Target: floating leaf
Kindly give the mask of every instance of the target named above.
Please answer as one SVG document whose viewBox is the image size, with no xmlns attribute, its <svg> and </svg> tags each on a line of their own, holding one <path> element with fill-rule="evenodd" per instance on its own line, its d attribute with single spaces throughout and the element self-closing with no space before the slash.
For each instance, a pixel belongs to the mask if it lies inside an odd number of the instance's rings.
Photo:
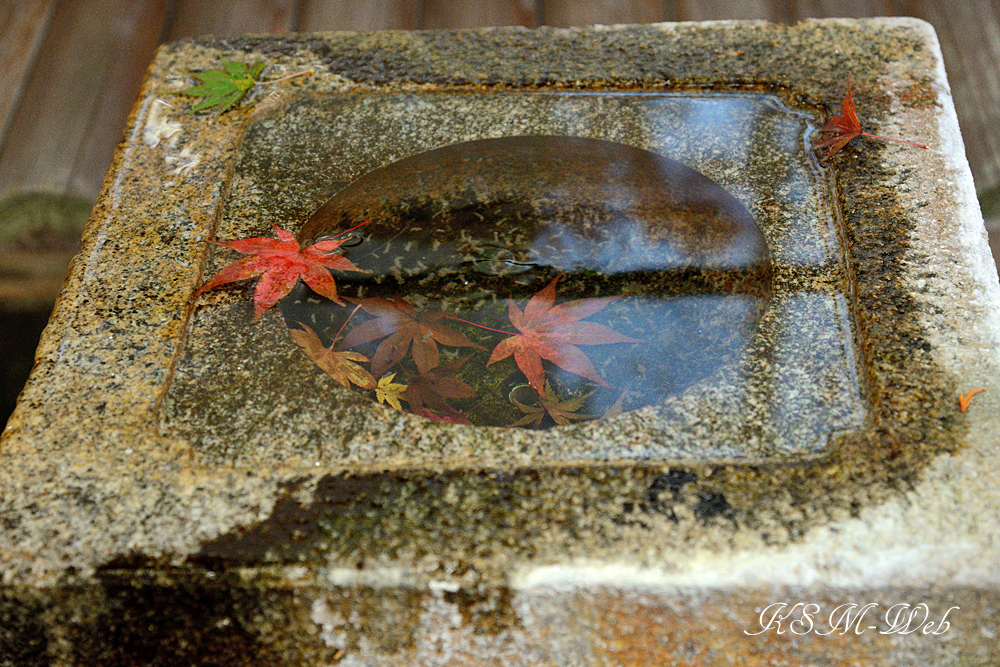
<svg viewBox="0 0 1000 667">
<path fill-rule="evenodd" d="M 218 272 L 215 277 L 195 292 L 195 297 L 211 289 L 225 284 L 261 276 L 254 295 L 255 320 L 290 292 L 300 278 L 315 292 L 341 305 L 342 301 L 338 298 L 334 279 L 328 270 L 350 271 L 367 273 L 342 256 L 333 254 L 347 239 L 329 239 L 313 244 L 303 251 L 292 233 L 274 225 L 278 238 L 256 237 L 227 242 L 212 242 L 218 245 L 227 247 L 249 256 L 231 263 Z"/>
</svg>

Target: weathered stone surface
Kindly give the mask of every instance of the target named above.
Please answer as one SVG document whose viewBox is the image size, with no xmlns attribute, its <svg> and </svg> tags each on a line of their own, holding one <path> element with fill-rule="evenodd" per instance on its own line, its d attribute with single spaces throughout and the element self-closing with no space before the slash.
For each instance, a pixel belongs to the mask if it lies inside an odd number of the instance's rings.
<svg viewBox="0 0 1000 667">
<path fill-rule="evenodd" d="M 0 443 L 0 658 L 10 664 L 573 664 L 996 664 L 1000 571 L 1000 423 L 1000 294 L 933 31 L 918 20 L 812 21 L 791 27 L 754 23 L 680 24 L 564 30 L 308 35 L 176 43 L 159 51 L 39 352 L 38 364 Z M 712 90 L 777 104 L 802 121 L 797 140 L 776 145 L 723 122 L 710 137 L 679 129 L 685 148 L 675 156 L 727 188 L 753 214 L 770 245 L 774 295 L 744 362 L 751 378 L 771 374 L 767 394 L 719 373 L 667 401 L 610 420 L 539 432 L 434 423 L 390 410 L 335 385 L 299 354 L 277 309 L 251 325 L 248 290 L 240 286 L 191 299 L 194 291 L 228 256 L 211 252 L 205 241 L 267 234 L 271 222 L 296 231 L 336 190 L 387 162 L 456 141 L 520 134 L 557 116 L 518 111 L 505 129 L 489 106 L 510 93 L 701 94 Z M 264 57 L 273 76 L 314 66 L 316 74 L 263 89 L 234 111 L 215 117 L 188 113 L 185 71 Z M 824 165 L 803 150 L 806 131 L 837 110 L 849 75 L 865 129 L 929 144 L 927 151 L 861 139 Z M 757 632 L 760 611 L 777 601 L 815 603 L 823 620 L 841 603 L 877 604 L 869 630 L 839 634 Z M 406 101 L 461 94 L 479 114 L 465 118 L 414 107 L 410 138 L 392 122 Z M 367 104 L 371 138 L 362 149 L 308 119 L 330 121 L 329 105 L 342 105 L 346 124 Z M 939 633 L 885 634 L 889 607 L 925 603 Z M 761 155 L 797 175 L 780 187 L 760 185 Z M 658 140 L 611 136 L 600 122 L 568 133 L 652 147 Z M 961 414 L 958 393 L 985 388 Z M 747 163 L 731 158 L 743 146 L 730 135 L 749 141 Z"/>
</svg>

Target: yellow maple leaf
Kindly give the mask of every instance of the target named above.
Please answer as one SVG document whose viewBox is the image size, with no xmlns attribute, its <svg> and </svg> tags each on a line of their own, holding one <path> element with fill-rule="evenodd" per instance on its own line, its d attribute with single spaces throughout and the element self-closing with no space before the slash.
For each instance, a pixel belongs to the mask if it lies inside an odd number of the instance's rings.
<svg viewBox="0 0 1000 667">
<path fill-rule="evenodd" d="M 395 372 L 380 379 L 375 390 L 379 403 L 387 402 L 392 407 L 398 411 L 402 411 L 402 407 L 399 399 L 408 386 L 404 384 L 394 383 L 392 381 L 395 376 Z"/>
</svg>

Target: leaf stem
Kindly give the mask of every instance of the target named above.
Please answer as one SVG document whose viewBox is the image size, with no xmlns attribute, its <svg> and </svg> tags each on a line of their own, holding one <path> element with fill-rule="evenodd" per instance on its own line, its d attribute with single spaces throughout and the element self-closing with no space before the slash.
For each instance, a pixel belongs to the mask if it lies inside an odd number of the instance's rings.
<svg viewBox="0 0 1000 667">
<path fill-rule="evenodd" d="M 276 79 L 266 81 L 254 82 L 259 86 L 268 85 L 276 83 L 300 76 L 315 73 L 314 67 L 306 70 L 299 72 L 287 75 Z"/>
<path fill-rule="evenodd" d="M 924 149 L 928 149 L 927 145 L 922 144 L 905 140 L 878 135 L 876 135 L 862 131 L 860 135 L 869 137 L 908 145 Z"/>
<path fill-rule="evenodd" d="M 336 342 L 340 337 L 343 331 L 347 324 L 353 316 L 361 306 L 361 304 L 357 304 L 345 321 L 341 326 L 333 340 L 331 344 L 331 350 L 336 344 Z"/>
<path fill-rule="evenodd" d="M 342 236 L 351 232 L 357 229 L 366 225 L 370 224 L 371 221 L 366 221 L 359 224 L 347 230 L 340 232 L 327 238 L 337 238 L 338 236 Z"/>
<path fill-rule="evenodd" d="M 314 245 L 326 241 L 331 240 L 349 233 L 363 226 L 370 224 L 370 221 L 365 221 L 345 231 L 330 235 L 321 237 L 314 240 Z M 326 254 L 334 254 L 340 249 L 335 247 L 335 249 L 327 252 Z"/>
<path fill-rule="evenodd" d="M 450 319 L 471 325 L 483 329 L 512 336 L 516 336 L 520 334 L 489 327 L 460 318 L 445 314 L 444 317 Z"/>
</svg>

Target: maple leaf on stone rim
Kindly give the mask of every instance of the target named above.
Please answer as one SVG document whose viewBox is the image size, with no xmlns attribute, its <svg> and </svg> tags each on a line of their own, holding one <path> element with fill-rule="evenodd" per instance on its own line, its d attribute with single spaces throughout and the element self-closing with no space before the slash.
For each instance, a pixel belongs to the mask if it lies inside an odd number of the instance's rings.
<svg viewBox="0 0 1000 667">
<path fill-rule="evenodd" d="M 207 283 L 194 292 L 194 297 L 219 286 L 260 276 L 254 295 L 254 321 L 289 293 L 300 278 L 315 292 L 340 305 L 344 305 L 337 295 L 336 284 L 329 270 L 348 271 L 367 273 L 342 256 L 333 254 L 348 238 L 322 240 L 303 250 L 292 233 L 272 224 L 278 238 L 255 237 L 226 242 L 210 241 L 216 245 L 227 247 L 249 256 L 235 261 L 223 268 Z"/>
<path fill-rule="evenodd" d="M 250 65 L 244 63 L 223 60 L 223 70 L 208 70 L 200 73 L 192 72 L 191 76 L 200 82 L 196 85 L 174 94 L 200 97 L 204 98 L 192 108 L 192 113 L 218 107 L 217 114 L 222 114 L 239 102 L 255 87 L 273 84 L 315 72 L 312 68 L 267 81 L 258 81 L 266 65 L 262 60 Z"/>
<path fill-rule="evenodd" d="M 260 61 L 250 65 L 239 62 L 223 61 L 223 70 L 209 70 L 199 73 L 192 73 L 193 77 L 198 80 L 199 84 L 179 92 L 178 94 L 203 97 L 203 100 L 193 107 L 192 111 L 197 112 L 216 106 L 220 107 L 219 113 L 223 113 L 242 99 L 256 84 L 265 67 L 265 62 Z"/>
<path fill-rule="evenodd" d="M 831 116 L 819 131 L 822 134 L 831 135 L 812 146 L 813 151 L 825 150 L 824 159 L 828 159 L 844 148 L 850 141 L 859 136 L 864 136 L 881 140 L 904 144 L 920 148 L 927 149 L 926 145 L 904 140 L 872 134 L 862 130 L 856 111 L 852 92 L 848 83 L 846 93 L 841 105 L 841 114 Z"/>
</svg>

